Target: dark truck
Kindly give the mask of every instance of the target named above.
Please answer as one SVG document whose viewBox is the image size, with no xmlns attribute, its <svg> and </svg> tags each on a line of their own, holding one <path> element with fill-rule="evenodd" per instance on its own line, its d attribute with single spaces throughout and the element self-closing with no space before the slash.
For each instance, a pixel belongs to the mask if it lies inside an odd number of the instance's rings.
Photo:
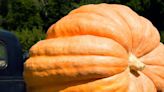
<svg viewBox="0 0 164 92">
<path fill-rule="evenodd" d="M 20 44 L 17 38 L 11 33 L 7 31 L 0 29 L 0 92 L 25 92 L 25 84 L 23 78 L 23 64 L 25 60 L 24 61 L 23 56 Z"/>
</svg>

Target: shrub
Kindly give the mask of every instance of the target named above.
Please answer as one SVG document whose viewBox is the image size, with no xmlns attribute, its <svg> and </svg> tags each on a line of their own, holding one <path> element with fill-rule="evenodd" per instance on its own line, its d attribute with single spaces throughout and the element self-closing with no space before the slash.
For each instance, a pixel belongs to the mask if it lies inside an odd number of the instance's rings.
<svg viewBox="0 0 164 92">
<path fill-rule="evenodd" d="M 22 46 L 22 49 L 23 53 L 29 50 L 31 47 L 33 45 L 40 40 L 44 39 L 45 38 L 45 34 L 43 30 L 42 32 L 42 29 L 38 29 L 34 28 L 31 30 L 27 29 L 23 29 L 19 30 L 20 29 L 13 31 L 12 31 L 16 36 L 19 40 Z"/>
</svg>

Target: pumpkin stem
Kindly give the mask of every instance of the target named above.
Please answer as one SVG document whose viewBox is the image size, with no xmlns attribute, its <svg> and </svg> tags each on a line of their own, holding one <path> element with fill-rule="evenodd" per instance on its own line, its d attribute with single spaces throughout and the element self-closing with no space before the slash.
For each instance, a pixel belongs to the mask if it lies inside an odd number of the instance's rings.
<svg viewBox="0 0 164 92">
<path fill-rule="evenodd" d="M 129 59 L 129 68 L 133 70 L 138 71 L 138 70 L 141 71 L 145 68 L 145 64 L 140 61 L 139 60 L 136 56 L 131 53 L 130 52 Z"/>
</svg>

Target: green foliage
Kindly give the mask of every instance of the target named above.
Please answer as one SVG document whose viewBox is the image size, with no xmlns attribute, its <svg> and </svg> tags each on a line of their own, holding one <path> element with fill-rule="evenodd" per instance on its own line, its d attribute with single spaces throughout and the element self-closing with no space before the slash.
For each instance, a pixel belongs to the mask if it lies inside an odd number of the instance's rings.
<svg viewBox="0 0 164 92">
<path fill-rule="evenodd" d="M 164 28 L 164 17 L 163 19 L 164 13 L 164 1 L 160 0 L 0 0 L 0 26 L 8 30 L 13 30 L 25 28 L 32 29 L 33 27 L 40 28 L 42 27 L 44 30 L 48 28 L 50 25 L 54 23 L 67 14 L 73 9 L 74 9 L 82 5 L 89 4 L 108 3 L 116 3 L 123 4 L 129 6 L 138 13 L 143 16 L 151 20 L 156 27 L 158 27 L 158 29 L 163 30 Z"/>
<path fill-rule="evenodd" d="M 27 28 L 32 29 L 34 27 L 38 27 L 36 28 L 42 27 L 43 23 L 43 22 L 39 14 L 39 8 L 36 6 L 34 1 L 32 0 L 11 0 L 8 4 L 8 8 L 9 10 L 6 16 L 4 17 L 3 17 L 5 21 L 2 24 L 2 25 L 5 29 L 14 30 L 18 29 Z"/>
<path fill-rule="evenodd" d="M 22 46 L 23 52 L 28 51 L 31 47 L 33 45 L 39 41 L 45 38 L 45 33 L 41 30 L 43 29 L 39 29 L 33 28 L 32 30 L 26 29 L 19 30 L 15 31 L 12 31 L 17 37 L 19 40 Z"/>
<path fill-rule="evenodd" d="M 136 12 L 141 13 L 145 11 L 145 8 L 146 10 L 149 6 L 150 8 L 150 2 L 151 4 L 150 0 L 132 0 L 126 3 L 126 4 L 135 10 Z"/>
<path fill-rule="evenodd" d="M 0 59 L 2 59 L 6 57 L 6 50 L 4 45 L 2 44 L 0 44 Z"/>
<path fill-rule="evenodd" d="M 39 28 L 42 27 L 43 29 L 47 29 L 50 25 L 58 20 L 64 16 L 73 9 L 74 9 L 82 5 L 88 4 L 107 3 L 118 3 L 130 6 L 130 7 L 138 13 L 147 18 L 151 20 L 156 27 L 160 27 L 157 29 L 164 29 L 164 24 L 163 20 L 164 12 L 164 1 L 160 0 L 0 0 L 0 13 L 1 17 L 0 22 L 0 26 L 6 29 L 11 30 L 19 29 L 23 28 L 27 28 L 32 29 L 34 26 Z"/>
<path fill-rule="evenodd" d="M 5 16 L 7 15 L 8 9 L 8 0 L 0 0 L 0 15 Z"/>
<path fill-rule="evenodd" d="M 161 41 L 162 42 L 164 43 L 164 31 L 160 31 Z"/>
</svg>

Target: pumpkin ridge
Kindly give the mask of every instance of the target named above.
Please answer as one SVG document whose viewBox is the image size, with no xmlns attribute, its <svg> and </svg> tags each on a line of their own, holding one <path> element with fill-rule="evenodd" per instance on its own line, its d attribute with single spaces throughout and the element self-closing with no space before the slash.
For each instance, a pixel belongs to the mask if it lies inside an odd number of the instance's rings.
<svg viewBox="0 0 164 92">
<path fill-rule="evenodd" d="M 124 8 L 124 10 L 128 10 L 128 11 L 133 13 L 133 16 L 135 13 L 135 18 L 137 14 L 137 16 L 139 15 L 134 12 L 133 11 L 132 9 L 128 7 L 123 5 L 119 5 L 113 4 L 114 5 L 109 6 L 113 8 L 110 9 L 116 10 L 115 11 L 119 16 L 120 14 L 120 16 L 124 21 L 126 23 L 131 34 L 131 40 L 132 38 L 131 43 L 130 49 L 129 47 L 128 49 L 129 53 L 133 53 L 133 38 L 132 29 L 133 29 L 129 23 L 127 19 L 122 13 L 123 12 L 120 12 L 119 8 Z M 131 13 L 131 15 L 132 15 L 132 14 Z"/>
<path fill-rule="evenodd" d="M 164 79 L 160 77 L 153 73 L 149 71 L 148 71 L 141 72 L 144 74 L 152 81 L 158 90 L 162 90 L 161 86 L 164 86 L 159 84 L 161 84 L 160 82 L 158 85 L 158 81 L 154 81 L 153 77 L 157 79 L 154 80 L 160 80 Z"/>
<path fill-rule="evenodd" d="M 78 92 L 88 92 L 86 91 L 92 92 L 96 92 L 100 91 L 101 92 L 101 91 L 106 92 L 115 92 L 116 90 L 120 90 L 120 92 L 123 90 L 124 91 L 126 90 L 127 91 L 126 87 L 129 86 L 126 84 L 128 84 L 127 80 L 128 81 L 129 74 L 128 76 L 128 69 L 126 69 L 126 70 L 122 72 L 117 74 L 110 77 L 105 78 L 100 80 L 97 80 L 86 84 L 76 85 L 78 86 L 69 87 L 61 91 L 62 92 L 73 92 L 71 91 Z M 118 76 L 123 76 L 123 75 L 127 77 L 120 77 Z M 123 84 L 124 84 L 124 86 L 120 85 Z M 117 81 L 114 81 L 115 80 Z"/>
<path fill-rule="evenodd" d="M 44 40 L 39 42 L 30 49 L 30 56 L 34 56 L 45 55 L 45 54 L 49 56 L 64 55 L 98 55 L 119 57 L 124 58 L 128 58 L 128 56 L 127 52 L 124 47 L 115 41 L 114 40 L 103 37 L 99 37 L 88 35 L 84 35 L 82 36 L 78 36 L 68 37 L 52 39 Z M 114 48 L 117 48 L 117 50 L 114 50 Z M 124 54 L 124 55 L 121 54 L 125 53 Z M 43 44 L 45 45 L 40 45 Z M 89 44 L 86 44 L 87 43 Z M 81 48 L 82 47 L 84 48 Z"/>
<path fill-rule="evenodd" d="M 53 92 L 57 92 L 65 89 L 71 86 L 77 86 L 75 85 L 85 84 L 96 81 L 97 80 L 103 79 L 106 78 L 106 77 L 102 78 L 97 78 L 93 79 L 93 78 L 86 80 L 78 80 L 78 82 L 70 81 L 69 80 L 69 84 L 63 83 L 59 85 L 60 84 L 55 84 L 52 82 L 50 82 L 46 84 L 46 83 L 38 85 L 35 85 L 36 86 L 40 87 L 40 89 L 46 89 L 47 87 L 51 87 L 56 91 L 51 91 Z M 35 90 L 39 90 L 35 87 L 33 87 L 34 85 L 31 85 L 33 86 L 28 86 L 28 89 L 32 89 L 33 91 L 32 92 Z M 55 87 L 58 89 L 54 89 L 54 85 Z M 37 91 L 35 92 L 39 92 L 41 91 Z M 63 86 L 60 86 L 61 85 Z M 30 90 L 30 92 L 31 92 L 31 91 Z"/>
<path fill-rule="evenodd" d="M 39 56 L 37 57 L 33 57 L 27 60 L 27 62 L 25 64 L 26 69 L 30 69 L 31 66 L 31 69 L 35 69 L 36 67 L 37 71 L 39 69 L 49 69 L 54 68 L 54 64 L 55 66 L 59 66 L 63 64 L 66 64 L 70 66 L 75 66 L 73 67 L 77 68 L 81 65 L 85 64 L 90 65 L 102 66 L 105 65 L 103 66 L 119 67 L 127 67 L 128 61 L 125 59 L 115 57 L 107 56 L 75 56 L 77 57 L 71 56 L 56 56 L 54 57 L 50 56 L 52 57 L 46 56 Z M 39 66 L 34 66 L 36 64 Z M 47 63 L 47 65 L 44 64 Z M 101 65 L 98 64 L 101 63 Z M 31 62 L 34 61 L 36 62 Z M 43 60 L 40 60 L 41 59 Z M 41 62 L 43 63 L 40 63 Z"/>
<path fill-rule="evenodd" d="M 139 71 L 139 73 L 138 71 L 139 76 L 136 76 L 130 73 L 129 72 L 130 76 L 130 81 L 129 88 L 128 92 L 156 92 L 157 90 L 155 87 L 154 83 L 153 82 L 150 78 L 143 73 Z M 147 86 L 148 86 L 148 88 L 144 87 Z"/>
<path fill-rule="evenodd" d="M 126 41 L 128 41 L 128 38 L 124 38 L 128 36 L 125 32 L 124 34 L 125 36 L 120 37 L 115 34 L 117 33 L 121 35 L 124 35 L 120 32 L 122 32 L 120 28 L 119 27 L 118 28 L 116 24 L 112 22 L 113 23 L 108 22 L 105 18 L 105 21 L 104 18 L 105 17 L 99 16 L 99 18 L 94 18 L 96 17 L 91 13 L 88 15 L 83 16 L 85 15 L 84 14 L 86 13 L 81 13 L 84 15 L 82 16 L 82 15 L 78 13 L 79 14 L 72 14 L 67 16 L 63 19 L 62 19 L 56 23 L 56 28 L 55 26 L 56 32 L 55 31 L 56 35 L 55 37 L 57 36 L 61 36 L 65 35 L 64 36 L 66 35 L 64 34 L 60 35 L 62 31 L 68 31 L 66 32 L 70 34 L 65 34 L 70 36 L 77 35 L 77 34 L 79 35 L 83 35 L 87 34 L 103 37 L 111 38 L 120 43 L 121 43 L 127 50 L 128 46 Z M 68 24 L 72 22 L 74 22 L 74 24 L 72 25 L 76 25 L 76 27 L 72 26 L 71 24 L 68 28 L 66 25 L 65 29 L 67 30 L 62 29 L 61 23 L 62 25 L 63 21 L 69 23 L 65 23 Z M 105 29 L 104 31 L 100 31 L 100 28 L 97 29 L 93 27 L 99 25 L 98 23 L 103 21 L 105 25 L 101 25 L 101 28 Z M 89 28 L 93 30 L 91 31 L 90 31 L 85 28 L 86 25 L 90 26 L 94 26 L 91 28 Z M 79 26 L 83 29 L 79 30 L 77 31 L 79 32 L 76 32 L 79 27 Z M 75 29 L 77 30 L 68 29 L 70 28 L 70 27 L 71 26 Z M 74 16 L 75 19 L 70 19 L 70 15 L 72 17 Z M 81 15 L 79 16 L 77 18 L 77 15 Z M 108 32 L 108 31 L 112 31 L 113 32 Z M 83 21 L 85 22 L 87 23 L 83 23 Z M 116 27 L 112 27 L 112 25 L 114 26 Z M 47 30 L 50 31 L 52 30 Z M 115 31 L 118 30 L 120 31 Z M 92 17 L 92 21 L 91 19 Z M 84 27 L 82 27 L 83 25 Z M 50 33 L 49 31 L 48 33 Z M 86 16 L 88 17 L 85 17 Z M 101 17 L 101 20 L 100 18 Z M 86 22 L 87 21 L 89 22 Z M 81 31 L 82 30 L 84 31 Z M 105 33 L 107 34 L 104 34 Z M 126 40 L 123 40 L 124 39 Z"/>
<path fill-rule="evenodd" d="M 136 52 L 135 54 L 143 52 L 145 52 L 140 55 L 137 56 L 141 57 L 149 53 L 159 46 L 160 42 L 159 41 L 160 37 L 159 39 L 159 32 L 158 34 L 157 30 L 150 21 L 145 18 L 141 16 L 140 15 L 141 21 L 146 25 L 141 25 L 144 26 L 144 30 L 147 30 L 145 31 L 144 32 L 142 38 L 137 48 L 136 47 L 136 51 L 140 50 L 140 52 Z M 153 43 L 154 46 L 150 48 L 152 49 L 150 49 L 146 47 L 150 44 L 146 45 L 147 46 L 143 49 L 141 48 L 143 44 L 146 44 L 153 41 L 153 42 L 155 42 L 155 45 Z M 156 39 L 157 41 L 154 41 L 154 39 L 153 39 L 150 41 L 148 38 L 149 34 L 151 38 L 156 38 L 158 39 Z"/>
<path fill-rule="evenodd" d="M 113 16 L 110 15 L 110 14 L 106 14 L 104 15 L 101 10 L 101 12 L 98 12 L 98 10 L 97 9 L 95 10 L 94 8 L 92 9 L 93 11 L 90 10 L 88 11 L 87 9 L 80 10 L 81 8 L 79 7 L 79 11 L 75 9 L 75 10 L 72 10 L 68 15 L 70 15 L 70 14 L 76 14 L 76 13 L 91 13 L 91 14 L 96 14 L 96 15 L 102 16 L 102 17 L 107 18 L 106 20 L 108 20 L 109 17 L 111 20 L 108 21 L 114 21 L 114 23 L 119 24 L 120 27 L 120 23 L 118 23 L 117 21 L 115 21 L 115 19 L 113 19 Z M 106 11 L 106 10 L 104 10 L 104 7 L 106 7 L 106 3 L 105 6 L 104 6 L 104 3 L 101 4 L 98 4 L 98 5 L 94 5 L 94 7 L 99 7 L 98 9 Z M 113 8 L 110 8 L 110 10 L 112 10 L 112 13 L 114 12 L 114 13 L 116 13 L 116 15 L 121 15 L 116 12 Z M 116 16 L 119 17 L 119 19 L 121 19 L 122 21 L 121 22 L 125 22 L 122 20 L 122 17 L 119 16 Z M 86 7 L 88 6 L 89 8 L 92 8 L 92 7 L 89 7 L 89 5 L 84 6 Z M 100 7 L 102 5 L 102 7 Z M 121 27 L 123 26 L 121 25 Z M 83 8 L 83 7 L 82 7 Z"/>
<path fill-rule="evenodd" d="M 160 74 L 154 71 L 150 71 L 154 74 L 159 76 L 157 77 L 161 77 L 159 78 L 164 79 L 164 76 L 163 76 Z M 159 66 L 149 65 L 149 67 L 159 67 L 164 68 L 164 66 Z"/>
<path fill-rule="evenodd" d="M 31 69 L 28 69 L 27 67 L 26 71 L 29 72 L 34 71 L 32 72 L 36 72 L 40 73 L 38 72 L 42 73 L 41 72 L 49 71 L 58 70 L 56 68 L 44 69 L 45 70 L 39 69 L 40 70 L 33 69 L 35 70 Z M 112 66 L 112 68 L 117 69 L 118 66 Z M 119 66 L 119 68 L 125 68 L 125 66 Z M 91 66 L 87 68 L 92 69 L 94 68 Z M 99 68 L 101 68 L 100 66 Z M 105 68 L 104 66 L 103 68 Z M 68 69 L 69 69 L 69 68 L 68 67 Z"/>
</svg>

